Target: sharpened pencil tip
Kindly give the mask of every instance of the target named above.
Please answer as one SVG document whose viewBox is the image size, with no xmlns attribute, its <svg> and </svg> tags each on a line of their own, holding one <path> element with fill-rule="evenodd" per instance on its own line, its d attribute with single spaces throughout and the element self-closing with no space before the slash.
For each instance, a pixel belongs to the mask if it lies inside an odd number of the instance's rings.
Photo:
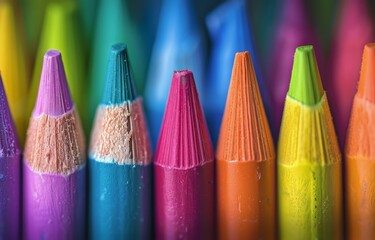
<svg viewBox="0 0 375 240">
<path fill-rule="evenodd" d="M 357 94 L 361 97 L 364 98 L 369 101 L 375 103 L 375 43 L 370 43 L 365 45 L 363 54 L 361 71 L 360 75 L 360 79 L 358 85 L 358 90 Z"/>
<path fill-rule="evenodd" d="M 108 63 L 107 68 L 106 81 L 102 100 L 102 104 L 110 105 L 112 104 L 116 105 L 124 103 L 126 101 L 133 101 L 137 97 L 136 90 L 134 84 L 133 76 L 129 59 L 126 44 L 120 43 L 112 46 L 110 50 Z"/>
<path fill-rule="evenodd" d="M 60 52 L 56 50 L 49 50 L 45 53 L 38 94 L 33 114 L 34 117 L 44 114 L 54 116 L 59 116 L 70 111 L 73 107 L 73 102 L 70 94 L 68 85 L 63 64 L 62 57 Z"/>
<path fill-rule="evenodd" d="M 290 84 L 289 88 L 288 95 L 294 99 L 304 104 L 312 106 L 320 102 L 322 96 L 324 92 L 317 63 L 315 55 L 313 46 L 308 45 L 306 46 L 302 46 L 297 48 L 295 53 L 293 67 Z"/>
</svg>

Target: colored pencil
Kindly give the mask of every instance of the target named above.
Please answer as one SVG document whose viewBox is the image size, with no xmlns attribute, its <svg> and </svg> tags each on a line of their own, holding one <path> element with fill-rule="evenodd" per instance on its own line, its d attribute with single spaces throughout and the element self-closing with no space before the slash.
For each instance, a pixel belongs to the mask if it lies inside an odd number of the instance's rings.
<svg viewBox="0 0 375 240">
<path fill-rule="evenodd" d="M 360 78 L 358 86 L 358 90 L 354 98 L 351 116 L 347 136 L 345 155 L 345 188 L 346 232 L 347 239 L 359 240 L 362 239 L 375 239 L 375 192 L 374 188 L 375 176 L 375 147 L 374 149 L 375 135 L 372 128 L 375 122 L 375 44 L 371 43 L 366 45 L 364 49 Z"/>
<path fill-rule="evenodd" d="M 209 134 L 199 100 L 192 72 L 185 70 L 174 72 L 163 122 L 155 156 L 155 233 L 156 239 L 213 239 L 214 229 L 214 154 Z"/>
<path fill-rule="evenodd" d="M 270 73 L 270 82 L 269 86 L 272 93 L 273 113 L 273 133 L 274 139 L 278 139 L 278 138 L 285 100 L 285 96 L 288 90 L 290 78 L 290 70 L 293 65 L 293 55 L 296 47 L 308 44 L 312 44 L 315 48 L 318 44 L 317 40 L 307 15 L 307 7 L 305 1 L 295 0 L 287 0 L 283 2 L 281 15 L 278 21 L 279 23 L 273 43 L 273 49 L 271 55 L 272 63 L 271 61 L 272 70 Z"/>
<path fill-rule="evenodd" d="M 342 222 L 343 216 L 342 201 L 341 158 L 327 99 L 323 89 L 317 64 L 312 46 L 303 46 L 296 49 L 293 68 L 289 90 L 286 99 L 278 146 L 278 200 L 279 234 L 280 239 L 342 239 Z"/>
<path fill-rule="evenodd" d="M 129 51 L 129 58 L 134 64 L 134 73 L 136 81 L 135 85 L 139 93 L 142 91 L 144 82 L 146 70 L 146 60 L 144 55 L 142 41 L 137 30 L 129 18 L 129 12 L 125 1 L 119 0 L 97 0 L 98 2 L 94 33 L 94 37 L 92 41 L 92 49 L 89 73 L 90 85 L 91 83 L 90 89 L 89 108 L 88 108 L 90 125 L 94 118 L 97 106 L 101 101 L 103 90 L 105 85 L 107 56 L 109 50 L 112 45 L 118 42 L 126 42 L 130 50 L 135 49 L 138 51 Z"/>
<path fill-rule="evenodd" d="M 205 82 L 205 92 L 203 100 L 203 104 L 205 111 L 210 132 L 214 145 L 216 144 L 220 129 L 221 120 L 224 112 L 225 102 L 231 74 L 231 65 L 227 62 L 233 62 L 235 53 L 239 51 L 250 51 L 251 55 L 254 60 L 254 66 L 262 96 L 266 97 L 265 106 L 268 107 L 268 95 L 265 88 L 265 79 L 260 65 L 256 58 L 256 49 L 246 11 L 246 4 L 242 1 L 229 1 L 222 4 L 211 13 L 206 19 L 206 23 L 210 33 L 213 45 L 208 78 Z"/>
<path fill-rule="evenodd" d="M 7 2 L 0 2 L 0 68 L 3 79 L 3 82 L 9 103 L 10 110 L 15 123 L 20 144 L 23 145 L 26 131 L 26 120 L 25 107 L 27 95 L 28 83 L 27 79 L 28 75 L 26 66 L 26 62 L 23 47 L 21 43 L 20 35 L 16 26 L 15 13 L 12 4 Z"/>
<path fill-rule="evenodd" d="M 19 239 L 21 231 L 20 217 L 21 211 L 20 205 L 21 187 L 20 178 L 21 170 L 20 166 L 21 158 L 21 151 L 18 142 L 17 134 L 10 111 L 1 76 L 0 74 L 0 239 Z"/>
<path fill-rule="evenodd" d="M 231 80 L 216 154 L 217 210 L 218 216 L 217 235 L 219 239 L 276 239 L 276 187 L 275 152 L 271 133 L 258 87 L 256 76 L 252 63 L 249 52 L 236 53 Z"/>
<path fill-rule="evenodd" d="M 343 148 L 352 106 L 352 100 L 356 91 L 356 86 L 360 69 L 360 63 L 363 46 L 367 43 L 373 40 L 375 27 L 369 14 L 366 0 L 346 0 L 342 2 L 342 7 L 335 34 L 332 47 L 331 66 L 332 70 L 331 83 L 328 90 L 328 96 L 332 103 L 332 112 L 339 141 L 340 147 Z"/>
<path fill-rule="evenodd" d="M 42 32 L 34 68 L 32 81 L 28 99 L 28 116 L 31 115 L 37 96 L 44 54 L 49 49 L 58 49 L 64 57 L 64 64 L 66 71 L 67 78 L 72 96 L 79 114 L 83 122 L 87 126 L 86 100 L 87 98 L 85 88 L 88 84 L 88 82 L 85 76 L 85 66 L 82 36 L 79 19 L 77 4 L 73 1 L 66 1 L 62 2 L 52 2 L 47 5 Z M 89 131 L 87 128 L 86 130 L 87 134 Z"/>
<path fill-rule="evenodd" d="M 85 230 L 85 195 L 86 187 L 85 164 L 86 160 L 84 138 L 78 115 L 71 97 L 68 86 L 60 52 L 56 50 L 49 50 L 45 55 L 38 96 L 34 110 L 29 125 L 25 149 L 23 175 L 23 203 L 24 239 L 83 239 Z"/>
<path fill-rule="evenodd" d="M 203 89 L 202 83 L 204 79 L 205 53 L 205 48 L 203 35 L 199 27 L 197 17 L 193 10 L 192 1 L 188 0 L 163 0 L 160 12 L 160 18 L 156 37 L 152 52 L 147 80 L 145 88 L 145 104 L 150 130 L 151 141 L 154 147 L 158 138 L 168 94 L 170 83 L 170 73 L 176 69 L 191 69 L 195 74 L 196 83 L 199 89 Z"/>
<path fill-rule="evenodd" d="M 150 239 L 152 232 L 152 207 L 152 170 L 151 166 L 152 152 L 142 105 L 142 99 L 137 96 L 135 89 L 126 47 L 124 44 L 117 44 L 112 46 L 108 62 L 106 83 L 102 101 L 98 108 L 93 128 L 89 153 L 89 239 L 116 239 L 120 238 L 141 239 Z"/>
</svg>

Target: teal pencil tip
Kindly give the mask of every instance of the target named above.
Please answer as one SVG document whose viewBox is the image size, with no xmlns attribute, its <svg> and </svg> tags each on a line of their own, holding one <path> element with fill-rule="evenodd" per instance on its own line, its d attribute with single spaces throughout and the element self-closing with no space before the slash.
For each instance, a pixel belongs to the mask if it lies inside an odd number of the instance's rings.
<svg viewBox="0 0 375 240">
<path fill-rule="evenodd" d="M 106 80 L 102 102 L 102 104 L 106 104 L 109 105 L 114 104 L 114 105 L 123 103 L 126 101 L 133 101 L 137 97 L 136 90 L 134 84 L 133 76 L 128 56 L 126 44 L 119 43 L 111 46 L 107 67 Z"/>
<path fill-rule="evenodd" d="M 320 102 L 322 96 L 324 92 L 317 63 L 315 55 L 313 46 L 309 45 L 303 46 L 297 48 L 294 56 L 294 60 L 292 74 L 288 94 L 288 96 L 306 105 L 313 106 Z"/>
</svg>

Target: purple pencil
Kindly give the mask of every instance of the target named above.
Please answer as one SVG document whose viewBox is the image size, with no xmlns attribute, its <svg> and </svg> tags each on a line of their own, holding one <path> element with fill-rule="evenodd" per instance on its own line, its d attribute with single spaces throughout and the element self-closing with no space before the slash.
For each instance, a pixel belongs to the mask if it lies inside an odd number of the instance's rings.
<svg viewBox="0 0 375 240">
<path fill-rule="evenodd" d="M 13 122 L 2 81 L 1 74 L 0 77 L 0 239 L 20 239 L 20 170 L 21 152 L 18 141 L 15 126 Z"/>
<path fill-rule="evenodd" d="M 32 116 L 30 120 L 25 147 L 24 164 L 24 239 L 83 239 L 85 228 L 85 165 L 86 161 L 84 139 L 81 125 L 69 91 L 60 52 L 51 49 L 45 54 L 38 95 Z"/>
</svg>

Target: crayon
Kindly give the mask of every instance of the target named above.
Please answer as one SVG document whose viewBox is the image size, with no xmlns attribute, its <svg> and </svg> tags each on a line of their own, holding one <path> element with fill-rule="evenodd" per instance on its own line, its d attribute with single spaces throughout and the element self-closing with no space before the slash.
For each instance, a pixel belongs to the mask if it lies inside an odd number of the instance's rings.
<svg viewBox="0 0 375 240">
<path fill-rule="evenodd" d="M 170 73 L 176 69 L 191 69 L 195 74 L 195 78 L 198 89 L 203 89 L 205 58 L 205 48 L 203 36 L 197 22 L 197 17 L 193 10 L 192 1 L 188 0 L 163 0 L 160 14 L 160 18 L 156 37 L 152 52 L 145 90 L 145 102 L 146 112 L 150 129 L 150 135 L 153 146 L 155 146 L 158 138 L 168 94 L 170 83 Z"/>
<path fill-rule="evenodd" d="M 152 170 L 151 165 L 152 155 L 151 144 L 148 133 L 142 106 L 142 99 L 136 93 L 130 69 L 130 63 L 128 58 L 127 49 L 124 44 L 116 44 L 111 47 L 107 70 L 107 76 L 102 101 L 98 107 L 92 132 L 89 155 L 89 239 L 116 239 L 120 238 L 141 239 L 150 239 L 152 232 Z"/>
<path fill-rule="evenodd" d="M 268 100 L 269 95 L 265 87 L 266 82 L 261 67 L 260 63 L 257 58 L 256 48 L 246 10 L 246 4 L 242 1 L 229 1 L 224 3 L 210 13 L 206 19 L 206 23 L 212 40 L 213 46 L 210 62 L 208 76 L 204 86 L 205 92 L 203 100 L 203 104 L 205 111 L 210 132 L 214 145 L 216 145 L 220 129 L 221 120 L 224 112 L 225 102 L 231 74 L 231 66 L 227 62 L 233 62 L 235 53 L 239 51 L 249 51 L 251 54 L 260 89 L 262 95 L 265 100 L 265 107 L 268 108 L 269 101 Z"/>
<path fill-rule="evenodd" d="M 38 96 L 32 116 L 30 120 L 25 148 L 23 172 L 23 231 L 25 239 L 83 239 L 85 235 L 86 182 L 85 165 L 86 161 L 84 137 L 80 121 L 70 94 L 60 52 L 56 50 L 48 50 L 45 55 Z"/>
<path fill-rule="evenodd" d="M 279 236 L 280 240 L 287 239 L 343 239 L 342 229 L 343 215 L 342 202 L 341 159 L 339 147 L 337 141 L 326 95 L 323 88 L 313 48 L 312 46 L 303 46 L 296 49 L 292 74 L 289 88 L 285 103 L 284 112 L 278 144 L 278 160 L 277 164 L 278 186 L 278 202 Z"/>
<path fill-rule="evenodd" d="M 20 35 L 16 26 L 15 14 L 12 3 L 7 2 L 0 2 L 0 70 L 3 78 L 3 82 L 12 116 L 14 121 L 21 146 L 23 145 L 26 131 L 26 121 L 25 106 L 27 98 L 28 80 L 27 81 L 28 76 L 24 51 L 23 47 L 21 43 Z"/>
<path fill-rule="evenodd" d="M 331 82 L 328 91 L 328 97 L 332 104 L 332 112 L 339 141 L 340 146 L 343 150 L 353 99 L 356 91 L 356 86 L 360 69 L 360 63 L 363 46 L 367 43 L 372 41 L 374 36 L 374 25 L 369 14 L 366 0 L 344 0 L 342 4 L 341 12 L 338 21 L 332 46 L 331 67 Z"/>
<path fill-rule="evenodd" d="M 375 43 L 365 45 L 364 49 L 360 77 L 357 93 L 354 98 L 351 116 L 347 136 L 345 154 L 345 183 L 344 187 L 345 191 L 346 229 L 346 236 L 349 240 L 354 239 L 358 240 L 363 239 L 375 239 L 375 190 L 373 184 L 375 180 L 375 149 L 373 145 L 375 141 L 375 136 L 373 132 L 373 126 L 375 122 L 375 53 Z"/>
<path fill-rule="evenodd" d="M 214 153 L 208 130 L 200 104 L 192 72 L 188 70 L 174 72 L 160 135 L 155 155 L 154 165 L 155 185 L 155 233 L 156 239 L 213 239 L 214 230 Z"/>
<path fill-rule="evenodd" d="M 219 239 L 276 239 L 276 184 L 275 151 L 271 133 L 266 116 L 249 52 L 236 53 L 228 95 L 220 133 L 216 157 L 217 207 L 218 220 L 217 235 Z"/>
<path fill-rule="evenodd" d="M 20 217 L 21 211 L 20 196 L 21 198 L 21 170 L 20 166 L 21 160 L 21 150 L 18 141 L 17 134 L 10 111 L 1 76 L 0 74 L 0 239 L 20 239 L 21 227 Z"/>
</svg>

